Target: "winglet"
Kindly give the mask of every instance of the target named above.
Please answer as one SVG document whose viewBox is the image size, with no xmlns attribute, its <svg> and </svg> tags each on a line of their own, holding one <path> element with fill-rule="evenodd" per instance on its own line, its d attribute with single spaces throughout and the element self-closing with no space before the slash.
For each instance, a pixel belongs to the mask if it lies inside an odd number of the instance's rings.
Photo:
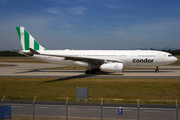
<svg viewBox="0 0 180 120">
<path fill-rule="evenodd" d="M 28 48 L 32 54 L 40 54 L 40 53 L 31 48 Z"/>
</svg>

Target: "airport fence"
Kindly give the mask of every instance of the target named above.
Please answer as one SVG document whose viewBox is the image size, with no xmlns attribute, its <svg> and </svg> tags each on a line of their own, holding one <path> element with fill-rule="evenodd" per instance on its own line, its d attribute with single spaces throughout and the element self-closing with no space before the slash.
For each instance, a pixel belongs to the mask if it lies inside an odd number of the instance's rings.
<svg viewBox="0 0 180 120">
<path fill-rule="evenodd" d="M 141 104 L 139 104 L 139 99 L 136 106 L 132 107 L 112 106 L 108 106 L 104 105 L 103 100 L 104 99 L 101 99 L 101 103 L 98 105 L 73 105 L 68 103 L 68 97 L 64 105 L 55 104 L 48 105 L 50 104 L 36 104 L 35 99 L 34 97 L 34 101 L 31 103 L 33 104 L 17 103 L 9 103 L 1 101 L 1 106 L 11 106 L 11 113 L 12 117 L 10 117 L 14 120 L 25 120 L 23 119 L 30 120 L 40 120 L 44 119 L 49 120 L 90 120 L 94 119 L 101 120 L 105 119 L 108 120 L 180 120 L 179 114 L 179 110 L 177 101 L 176 100 L 176 105 L 174 108 L 170 107 L 164 108 L 150 107 L 141 107 Z"/>
</svg>

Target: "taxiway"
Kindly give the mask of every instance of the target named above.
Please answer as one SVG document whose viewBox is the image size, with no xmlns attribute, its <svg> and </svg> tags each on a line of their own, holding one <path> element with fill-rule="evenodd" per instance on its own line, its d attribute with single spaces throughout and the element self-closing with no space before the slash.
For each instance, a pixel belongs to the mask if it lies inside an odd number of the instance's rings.
<svg viewBox="0 0 180 120">
<path fill-rule="evenodd" d="M 65 78 L 71 77 L 78 78 L 86 77 L 91 78 L 180 78 L 180 66 L 161 66 L 160 68 L 160 72 L 156 73 L 152 67 L 151 68 L 141 69 L 132 69 L 124 70 L 123 72 L 119 73 L 112 73 L 100 72 L 96 74 L 92 75 L 93 74 L 87 75 L 84 72 L 84 70 L 80 70 L 72 69 L 68 70 L 64 69 L 59 69 L 66 67 L 66 66 L 54 64 L 42 63 L 22 63 L 4 62 L 0 62 L 1 65 L 8 65 L 10 66 L 0 67 L 0 77 L 40 77 Z"/>
</svg>

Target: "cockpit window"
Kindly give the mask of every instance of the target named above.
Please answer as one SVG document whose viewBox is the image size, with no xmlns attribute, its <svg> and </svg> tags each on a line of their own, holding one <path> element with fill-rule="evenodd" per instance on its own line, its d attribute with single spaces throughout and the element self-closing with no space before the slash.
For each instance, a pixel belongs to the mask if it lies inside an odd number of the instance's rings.
<svg viewBox="0 0 180 120">
<path fill-rule="evenodd" d="M 168 57 L 172 57 L 172 55 L 168 55 Z"/>
</svg>

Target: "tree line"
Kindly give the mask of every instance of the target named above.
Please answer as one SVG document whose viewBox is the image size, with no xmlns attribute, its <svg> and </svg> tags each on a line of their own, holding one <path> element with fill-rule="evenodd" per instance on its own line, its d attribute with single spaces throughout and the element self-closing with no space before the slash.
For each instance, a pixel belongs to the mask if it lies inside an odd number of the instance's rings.
<svg viewBox="0 0 180 120">
<path fill-rule="evenodd" d="M 161 50 L 169 53 L 171 53 L 173 55 L 180 55 L 180 49 L 176 50 L 172 50 L 168 49 L 170 50 Z"/>
<path fill-rule="evenodd" d="M 20 54 L 16 52 L 8 51 L 0 51 L 0 57 L 27 57 L 24 55 Z M 168 49 L 170 50 L 161 50 L 169 53 L 171 53 L 173 55 L 180 55 L 180 49 L 176 50 L 172 50 Z"/>
<path fill-rule="evenodd" d="M 24 55 L 20 54 L 16 52 L 8 51 L 4 50 L 6 51 L 0 51 L 0 57 L 27 57 Z"/>
</svg>

